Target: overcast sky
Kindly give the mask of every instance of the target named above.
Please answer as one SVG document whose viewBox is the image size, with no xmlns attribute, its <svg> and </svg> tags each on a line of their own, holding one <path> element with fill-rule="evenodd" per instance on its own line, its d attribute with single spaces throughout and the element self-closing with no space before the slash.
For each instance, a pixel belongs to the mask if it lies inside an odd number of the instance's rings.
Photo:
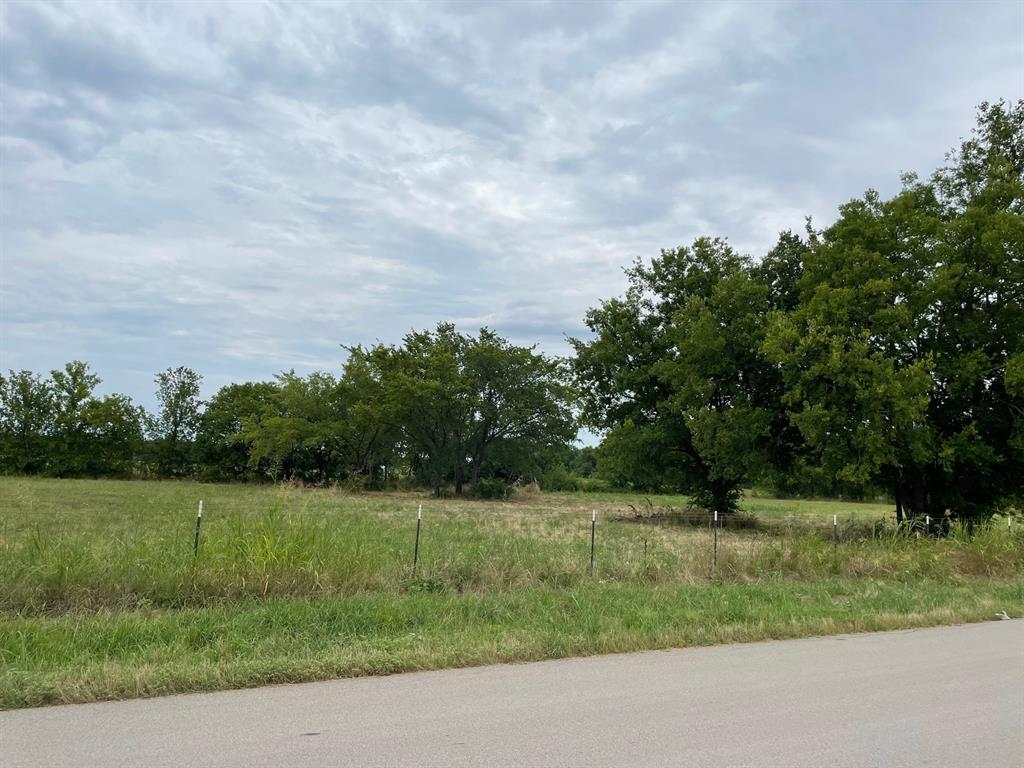
<svg viewBox="0 0 1024 768">
<path fill-rule="evenodd" d="M 754 257 L 769 249 L 780 230 L 830 221 L 837 205 L 871 187 L 891 194 L 903 169 L 928 173 L 971 127 L 977 102 L 1024 96 L 1024 2 L 789 4 L 568 3 L 315 5 L 244 3 L 47 4 L 6 2 L 0 8 L 2 143 L 0 262 L 0 367 L 46 371 L 70 359 L 87 359 L 104 380 L 101 392 L 122 391 L 151 406 L 153 372 L 171 365 L 189 365 L 206 376 L 206 394 L 229 381 L 268 378 L 280 370 L 340 369 L 343 344 L 398 341 L 405 332 L 451 319 L 469 332 L 483 325 L 553 353 L 566 352 L 565 335 L 581 334 L 584 309 L 623 290 L 622 266 L 703 235 L 720 235 Z"/>
</svg>

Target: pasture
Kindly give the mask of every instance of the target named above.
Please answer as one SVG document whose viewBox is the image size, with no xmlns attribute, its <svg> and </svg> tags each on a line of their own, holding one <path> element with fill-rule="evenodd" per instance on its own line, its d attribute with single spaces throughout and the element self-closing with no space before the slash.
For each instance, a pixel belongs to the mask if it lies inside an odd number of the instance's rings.
<svg viewBox="0 0 1024 768">
<path fill-rule="evenodd" d="M 1024 527 L 980 526 L 971 537 L 956 527 L 943 538 L 894 531 L 888 505 L 750 498 L 743 502 L 742 526 L 721 528 L 716 559 L 710 528 L 684 520 L 685 498 L 617 494 L 522 494 L 507 502 L 431 498 L 423 494 L 356 494 L 330 489 L 164 482 L 0 478 L 0 707 L 15 707 L 539 658 L 990 619 L 999 610 L 1024 614 Z M 418 563 L 412 575 L 417 507 L 424 509 Z M 194 551 L 195 511 L 200 498 L 205 502 L 200 544 Z M 591 510 L 598 516 L 594 572 L 590 574 Z"/>
</svg>

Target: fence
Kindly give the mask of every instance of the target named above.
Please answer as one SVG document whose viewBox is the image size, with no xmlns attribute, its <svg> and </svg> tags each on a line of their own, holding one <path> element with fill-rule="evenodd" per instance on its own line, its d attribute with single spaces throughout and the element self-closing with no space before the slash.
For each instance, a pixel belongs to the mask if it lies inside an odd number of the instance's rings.
<svg viewBox="0 0 1024 768">
<path fill-rule="evenodd" d="M 754 531 L 779 536 L 793 535 L 798 529 L 801 533 L 824 532 L 831 544 L 833 555 L 837 556 L 841 544 L 858 543 L 870 540 L 891 540 L 908 537 L 936 537 L 948 534 L 957 521 L 949 515 L 934 519 L 930 515 L 900 521 L 894 513 L 891 523 L 887 518 L 866 520 L 858 518 L 852 513 L 841 523 L 839 515 L 799 514 L 787 513 L 781 517 L 763 519 L 747 513 L 720 514 L 716 511 L 695 510 L 691 507 L 678 512 L 658 513 L 648 515 L 636 514 L 632 517 L 612 516 L 610 520 L 620 523 L 674 524 L 694 527 L 707 525 L 710 531 L 711 577 L 717 576 L 718 567 L 719 537 L 726 530 Z M 423 504 L 417 507 L 411 566 L 411 578 L 417 579 L 423 519 Z M 597 551 L 597 511 L 592 509 L 590 521 L 590 536 L 588 576 L 594 577 Z M 196 517 L 193 555 L 198 558 L 204 501 L 200 500 Z M 1005 522 L 1007 533 L 1012 537 L 1014 518 L 1006 515 Z M 647 563 L 649 543 L 648 537 L 643 537 L 643 562 Z"/>
<path fill-rule="evenodd" d="M 481 504 L 471 507 L 437 503 L 357 501 L 370 507 L 329 506 L 330 496 L 283 496 L 266 510 L 226 502 L 236 497 L 215 496 L 193 504 L 181 500 L 156 512 L 141 506 L 97 510 L 88 516 L 69 512 L 0 511 L 0 610 L 175 606 L 213 599 L 382 592 L 512 590 L 531 587 L 560 588 L 593 582 L 701 584 L 711 580 L 746 583 L 768 579 L 897 578 L 915 574 L 936 578 L 974 576 L 1019 577 L 1024 559 L 1024 525 L 1012 518 L 978 526 L 973 534 L 947 520 L 896 521 L 855 514 L 741 514 L 719 516 L 691 508 L 637 513 L 622 502 L 605 499 L 603 509 L 554 507 L 539 511 L 528 505 Z"/>
</svg>

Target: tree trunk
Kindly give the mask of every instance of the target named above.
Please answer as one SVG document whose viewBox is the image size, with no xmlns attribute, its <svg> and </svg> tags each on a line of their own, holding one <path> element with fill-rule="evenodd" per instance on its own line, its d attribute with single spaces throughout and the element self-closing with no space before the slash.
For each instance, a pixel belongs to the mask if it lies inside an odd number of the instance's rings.
<svg viewBox="0 0 1024 768">
<path fill-rule="evenodd" d="M 455 496 L 461 496 L 463 492 L 464 470 L 461 461 L 456 465 L 455 472 Z"/>
</svg>

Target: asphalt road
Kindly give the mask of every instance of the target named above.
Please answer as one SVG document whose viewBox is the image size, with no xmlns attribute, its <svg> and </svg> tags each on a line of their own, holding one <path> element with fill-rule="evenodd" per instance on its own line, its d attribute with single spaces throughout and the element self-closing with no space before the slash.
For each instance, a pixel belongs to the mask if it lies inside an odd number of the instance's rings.
<svg viewBox="0 0 1024 768">
<path fill-rule="evenodd" d="M 65 706 L 0 713 L 0 764 L 8 768 L 209 766 L 294 768 L 353 766 L 616 766 L 758 767 L 806 766 L 834 768 L 875 766 L 1024 767 L 1024 621 L 996 621 L 978 625 L 632 654 L 358 679 L 123 702 Z"/>
</svg>

